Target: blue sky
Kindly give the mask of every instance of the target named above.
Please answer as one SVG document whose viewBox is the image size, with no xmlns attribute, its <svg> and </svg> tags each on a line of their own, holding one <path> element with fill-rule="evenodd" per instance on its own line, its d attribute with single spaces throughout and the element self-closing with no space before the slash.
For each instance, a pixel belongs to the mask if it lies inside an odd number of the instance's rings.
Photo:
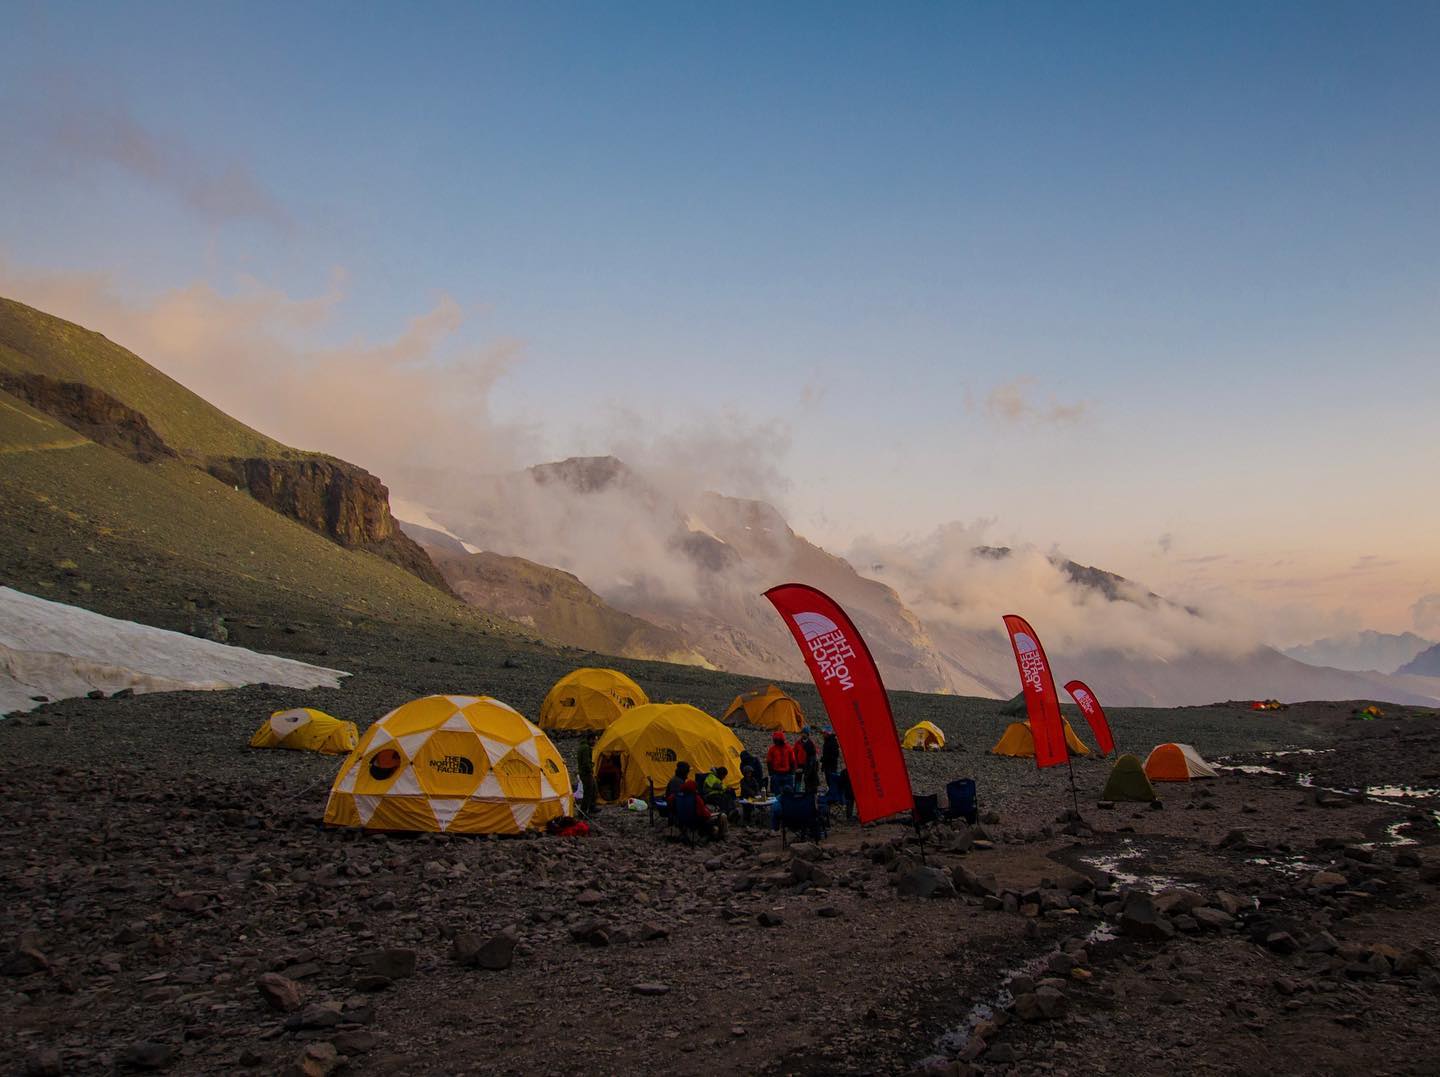
<svg viewBox="0 0 1440 1077">
<path fill-rule="evenodd" d="M 1440 382 L 1440 8 L 1433 4 L 426 4 L 0 4 L 11 35 L 0 71 L 0 223 L 0 257 L 16 292 L 42 276 L 104 273 L 111 298 L 137 306 L 201 282 L 223 297 L 257 288 L 293 300 L 339 293 L 315 322 L 276 328 L 298 351 L 390 340 L 446 295 L 468 316 L 428 357 L 438 368 L 507 340 L 519 355 L 488 397 L 493 413 L 526 426 L 535 452 L 599 451 L 644 429 L 758 431 L 733 453 L 775 452 L 777 428 L 789 439 L 771 490 L 802 530 L 841 548 L 861 533 L 898 539 L 955 519 L 995 518 L 994 538 L 1048 544 L 1184 595 L 1246 588 L 1315 621 L 1409 628 L 1409 604 L 1440 585 L 1440 507 L 1432 495 Z M 248 422 L 272 428 L 242 386 L 231 401 L 211 369 L 207 386 Z M 105 314 L 77 300 L 72 316 Z"/>
</svg>

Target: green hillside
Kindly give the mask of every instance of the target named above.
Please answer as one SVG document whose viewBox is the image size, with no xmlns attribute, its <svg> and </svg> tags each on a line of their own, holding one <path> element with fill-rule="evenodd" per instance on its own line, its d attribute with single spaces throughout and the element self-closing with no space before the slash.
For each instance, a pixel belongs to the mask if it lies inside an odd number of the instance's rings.
<svg viewBox="0 0 1440 1077">
<path fill-rule="evenodd" d="M 85 383 L 104 392 L 146 416 L 155 429 L 171 447 L 185 455 L 290 458 L 309 455 L 290 448 L 240 423 L 140 358 L 100 334 L 9 299 L 0 297 L 0 370 L 21 374 L 41 374 L 56 380 Z"/>
<path fill-rule="evenodd" d="M 0 572 L 7 583 L 36 594 L 168 628 L 188 630 L 196 604 L 225 616 L 233 642 L 282 651 L 314 651 L 308 628 L 377 630 L 387 624 L 513 633 L 514 629 L 457 601 L 375 554 L 343 548 L 178 460 L 143 465 L 95 444 L 62 447 L 55 442 L 74 434 L 55 423 L 50 431 L 37 423 L 30 448 L 16 446 L 14 402 L 0 400 L 0 442 L 5 445 L 0 474 Z"/>
</svg>

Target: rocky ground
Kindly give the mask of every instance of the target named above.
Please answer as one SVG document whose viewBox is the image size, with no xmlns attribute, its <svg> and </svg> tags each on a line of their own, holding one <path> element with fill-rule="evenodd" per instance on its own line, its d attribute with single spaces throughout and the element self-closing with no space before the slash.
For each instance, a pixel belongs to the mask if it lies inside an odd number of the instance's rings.
<svg viewBox="0 0 1440 1077">
<path fill-rule="evenodd" d="M 923 854 L 903 826 L 838 824 L 826 842 L 783 849 L 769 831 L 740 829 L 723 845 L 686 848 L 638 815 L 606 809 L 588 840 L 365 836 L 318 826 L 336 759 L 245 749 L 249 734 L 272 709 L 305 702 L 366 724 L 406 698 L 432 691 L 488 691 L 532 713 L 564 657 L 487 658 L 485 669 L 441 647 L 348 655 L 355 677 L 341 690 L 300 693 L 274 688 L 63 702 L 0 724 L 6 802 L 0 817 L 0 1046 L 7 1070 L 32 1074 L 162 1070 L 177 1073 L 944 1073 L 1415 1073 L 1436 1072 L 1430 1041 L 1440 1013 L 1440 919 L 1433 787 L 1440 785 L 1440 722 L 1398 707 L 1373 724 L 1349 719 L 1350 704 L 1309 704 L 1267 716 L 1228 706 L 1113 714 L 1121 746 L 1139 751 L 1178 738 L 1237 768 L 1210 782 L 1162 786 L 1163 808 L 1097 803 L 1107 764 L 1077 761 L 1080 819 L 1071 817 L 1068 775 L 986 753 L 1006 723 L 994 701 L 896 695 L 903 722 L 930 717 L 948 733 L 951 751 L 908 755 L 917 791 L 936 791 L 952 776 L 976 776 L 986 821 L 932 831 Z M 717 714 L 742 683 L 660 666 L 651 695 L 691 700 Z"/>
</svg>

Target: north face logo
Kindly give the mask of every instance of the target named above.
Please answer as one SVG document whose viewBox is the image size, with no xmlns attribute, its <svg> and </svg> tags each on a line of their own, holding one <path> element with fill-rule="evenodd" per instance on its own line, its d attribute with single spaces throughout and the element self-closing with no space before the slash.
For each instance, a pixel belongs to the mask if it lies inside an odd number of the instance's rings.
<svg viewBox="0 0 1440 1077">
<path fill-rule="evenodd" d="M 468 757 L 448 755 L 438 759 L 430 759 L 429 766 L 437 772 L 467 775 L 474 775 L 474 764 Z"/>
<path fill-rule="evenodd" d="M 646 753 L 649 758 L 657 762 L 675 762 L 678 758 L 677 754 L 672 748 L 659 748 L 653 749 Z"/>
</svg>

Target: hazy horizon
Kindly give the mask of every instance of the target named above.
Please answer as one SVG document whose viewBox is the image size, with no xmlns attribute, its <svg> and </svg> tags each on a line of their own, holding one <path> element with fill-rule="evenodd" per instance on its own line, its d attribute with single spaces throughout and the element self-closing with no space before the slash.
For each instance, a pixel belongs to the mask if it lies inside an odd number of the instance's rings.
<svg viewBox="0 0 1440 1077">
<path fill-rule="evenodd" d="M 1440 396 L 1440 115 L 1440 10 L 1428 5 L 1299 4 L 1162 10 L 1143 5 L 760 6 L 620 5 L 611 8 L 436 5 L 419 21 L 398 10 L 330 5 L 57 5 L 0 3 L 25 45 L 0 80 L 0 292 L 105 333 L 244 421 L 292 444 L 333 452 L 377 471 L 399 496 L 437 509 L 447 483 L 569 455 L 612 452 L 674 483 L 774 501 L 801 533 L 843 555 L 884 548 L 933 566 L 957 533 L 1065 555 L 1124 575 L 1178 601 L 1237 610 L 1265 640 L 1283 646 L 1361 629 L 1440 634 L 1440 505 L 1425 495 L 1440 461 L 1432 415 Z"/>
</svg>

